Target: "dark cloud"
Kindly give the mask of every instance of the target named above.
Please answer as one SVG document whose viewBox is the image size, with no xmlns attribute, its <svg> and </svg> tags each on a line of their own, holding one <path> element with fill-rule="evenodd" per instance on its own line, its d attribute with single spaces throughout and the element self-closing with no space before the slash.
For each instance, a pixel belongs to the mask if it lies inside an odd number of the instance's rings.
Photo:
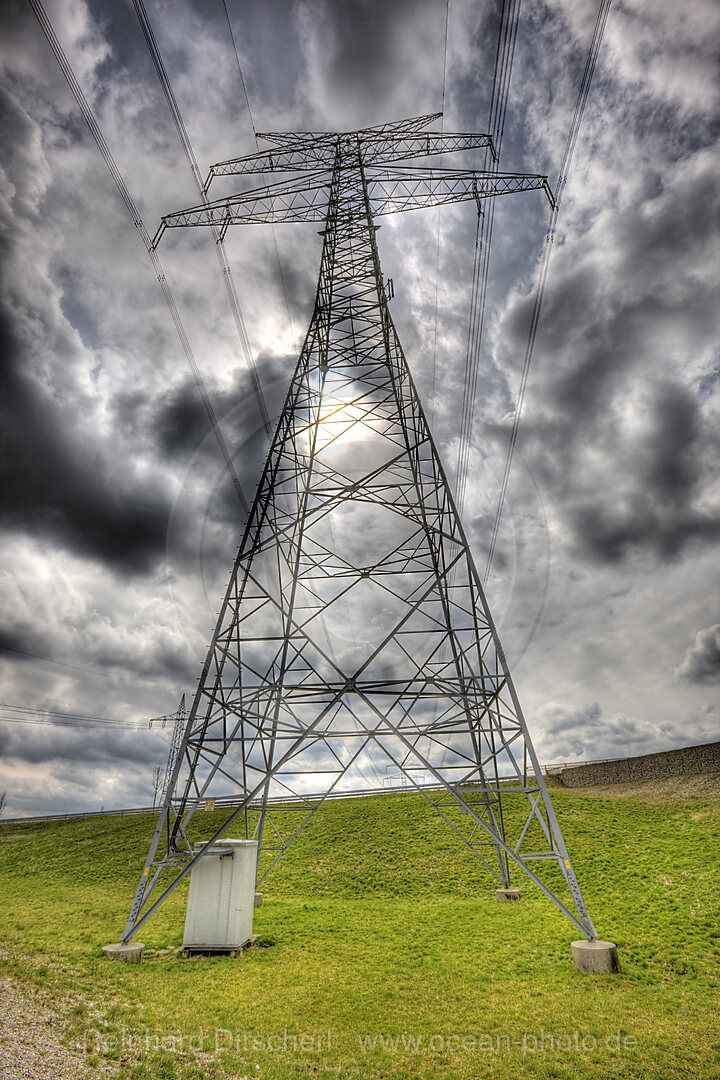
<svg viewBox="0 0 720 1080">
<path fill-rule="evenodd" d="M 7 658 L 4 653 L 10 653 L 22 660 L 42 659 L 48 643 L 39 628 L 30 624 L 27 620 L 17 621 L 15 612 L 4 611 L 2 618 L 3 624 L 0 629 L 0 662 Z"/>
<path fill-rule="evenodd" d="M 0 332 L 0 515 L 4 528 L 58 542 L 76 553 L 95 557 L 131 572 L 145 572 L 153 566 L 164 549 L 169 500 L 156 481 L 140 479 L 130 464 L 115 454 L 112 441 L 99 438 L 87 421 L 92 408 L 91 392 L 72 376 L 79 359 L 80 347 L 47 298 L 35 309 L 21 307 L 21 275 L 24 269 L 19 248 L 18 218 L 33 225 L 38 213 L 26 191 L 36 192 L 41 165 L 38 160 L 37 129 L 7 93 L 0 94 L 0 121 L 15 146 L 15 188 L 2 247 Z"/>
<path fill-rule="evenodd" d="M 364 0 L 351 4 L 337 4 L 320 0 L 307 0 L 297 6 L 297 18 L 305 48 L 307 92 L 310 100 L 321 99 L 326 125 L 341 129 L 380 123 L 438 110 L 441 106 L 443 81 L 443 45 L 445 37 L 445 8 L 429 0 L 403 0 L 389 5 L 378 0 Z M 402 66 L 406 78 L 399 80 L 397 76 L 398 65 Z"/>
<path fill-rule="evenodd" d="M 156 403 L 146 419 L 158 449 L 165 459 L 178 461 L 184 467 L 182 485 L 174 497 L 173 521 L 168 533 L 168 559 L 173 568 L 187 570 L 189 561 L 198 558 L 210 576 L 227 573 L 242 534 L 246 516 L 220 451 L 205 408 L 194 381 L 187 378 Z M 233 385 L 228 389 L 210 388 L 212 404 L 248 504 L 252 503 L 269 445 L 269 437 L 261 419 L 256 392 L 249 372 L 236 370 L 233 374 Z M 280 356 L 262 352 L 256 357 L 256 369 L 265 405 L 273 426 L 280 411 L 296 361 L 293 356 Z"/>
<path fill-rule="evenodd" d="M 293 259 L 275 257 L 264 267 L 270 286 L 278 295 L 282 295 L 287 315 L 292 322 L 296 332 L 300 330 L 301 340 L 304 334 L 312 309 L 315 293 L 315 285 L 320 263 L 321 247 L 318 242 L 314 251 L 299 238 L 294 242 L 302 244 L 305 258 L 301 264 Z M 263 362 L 262 349 L 257 358 L 258 365 Z M 267 356 L 266 363 L 273 359 Z M 298 228 L 292 225 L 288 228 Z"/>
<path fill-rule="evenodd" d="M 181 453 L 191 453 L 197 449 L 211 430 L 211 426 L 208 414 L 201 400 L 196 386 L 189 380 L 183 384 L 175 388 L 167 398 L 157 403 L 154 421 L 152 426 L 159 449 L 167 456 L 173 457 Z M 143 402 L 133 395 L 131 400 L 125 398 L 117 402 L 120 409 L 142 407 Z"/>
<path fill-rule="evenodd" d="M 676 674 L 681 678 L 693 683 L 712 683 L 720 681 L 720 622 L 697 632 L 693 645 L 688 648 L 682 662 L 676 670 Z"/>
<path fill-rule="evenodd" d="M 585 553 L 602 561 L 613 561 L 622 558 L 635 548 L 646 548 L 662 559 L 673 558 L 692 540 L 714 540 L 720 537 L 720 514 L 703 509 L 697 497 L 703 457 L 699 451 L 702 432 L 697 397 L 678 384 L 666 382 L 656 388 L 651 404 L 650 422 L 636 441 L 626 440 L 626 456 L 615 465 L 624 472 L 621 482 L 611 484 L 605 492 L 595 492 L 592 502 L 585 500 L 568 509 L 575 542 Z"/>
<path fill-rule="evenodd" d="M 140 726 L 136 731 L 97 726 L 74 730 L 54 724 L 40 726 L 0 722 L 0 755 L 8 765 L 10 774 L 3 786 L 7 793 L 7 806 L 4 816 L 60 813 L 64 810 L 82 811 L 143 806 L 152 806 L 152 773 L 154 765 L 164 769 L 169 743 L 169 731 L 159 734 Z"/>
<path fill-rule="evenodd" d="M 644 458 L 641 462 L 642 477 L 648 489 L 654 493 L 658 502 L 665 503 L 669 501 L 682 504 L 691 498 L 700 478 L 701 462 L 698 453 L 698 444 L 701 434 L 700 414 L 697 397 L 686 388 L 676 383 L 667 382 L 660 385 L 656 391 L 652 421 L 647 440 Z"/>
<path fill-rule="evenodd" d="M 77 554 L 94 557 L 130 572 L 146 572 L 153 568 L 164 549 L 170 500 L 154 481 L 144 481 L 112 459 L 112 450 L 98 442 L 77 440 L 77 428 L 82 401 L 51 402 L 36 382 L 7 362 L 0 378 L 1 393 L 0 418 L 2 429 L 0 460 L 0 518 L 5 528 L 63 545 Z M 23 359 L 18 344 L 7 324 L 0 324 L 0 349 L 16 361 Z"/>
<path fill-rule="evenodd" d="M 195 381 L 189 377 L 170 390 L 168 394 L 155 402 L 150 415 L 143 418 L 153 433 L 158 449 L 169 459 L 187 456 L 209 446 L 207 437 L 212 431 L 208 414 Z M 232 385 L 230 389 L 209 388 L 213 410 L 230 449 L 247 439 L 253 428 L 262 428 L 259 400 L 250 371 L 236 369 L 232 374 Z M 280 357 L 263 352 L 255 359 L 255 368 L 264 406 L 273 420 L 280 409 L 280 396 L 287 387 L 296 360 L 292 357 Z M 124 395 L 117 402 L 120 412 L 133 411 L 144 408 L 145 402 L 135 395 Z M 257 463 L 254 459 L 251 464 L 253 475 L 257 475 Z"/>
<path fill-rule="evenodd" d="M 396 80 L 394 61 L 408 34 L 410 19 L 416 28 L 434 13 L 435 31 L 444 38 L 444 11 L 430 0 L 400 0 L 389 5 L 382 0 L 363 0 L 356 4 L 327 4 L 323 13 L 326 32 L 333 43 L 329 57 L 328 72 L 330 79 L 354 105 L 360 104 L 370 113 L 393 92 Z"/>
<path fill-rule="evenodd" d="M 147 758 L 149 729 L 138 728 L 135 732 L 128 730 L 119 730 L 111 725 L 73 728 L 55 723 L 39 725 L 0 721 L 0 755 L 6 761 L 11 759 L 30 764 L 83 760 L 92 770 L 103 764 L 121 768 L 123 763 L 136 763 L 145 762 Z"/>
<path fill-rule="evenodd" d="M 659 560 L 673 559 L 698 540 L 707 543 L 720 537 L 720 518 L 713 495 L 718 447 L 714 383 L 701 378 L 718 329 L 712 252 L 716 249 L 720 214 L 714 164 L 717 149 L 699 148 L 637 205 L 626 205 L 614 218 L 601 212 L 585 236 L 585 244 L 562 244 L 553 256 L 537 342 L 533 372 L 520 435 L 533 469 L 553 494 L 554 506 L 579 554 L 595 562 L 614 563 L 641 549 Z M 522 295 L 510 305 L 502 324 L 502 351 L 509 356 L 522 355 L 532 295 Z"/>
<path fill-rule="evenodd" d="M 577 506 L 569 515 L 574 541 L 584 556 L 603 562 L 613 562 L 621 560 L 639 548 L 647 548 L 662 558 L 672 557 L 680 551 L 686 542 L 697 537 L 717 537 L 720 533 L 716 525 L 711 529 L 705 521 L 687 519 L 683 522 L 660 522 L 650 500 L 642 495 L 636 495 L 621 505 L 606 508 L 596 505 Z"/>
</svg>

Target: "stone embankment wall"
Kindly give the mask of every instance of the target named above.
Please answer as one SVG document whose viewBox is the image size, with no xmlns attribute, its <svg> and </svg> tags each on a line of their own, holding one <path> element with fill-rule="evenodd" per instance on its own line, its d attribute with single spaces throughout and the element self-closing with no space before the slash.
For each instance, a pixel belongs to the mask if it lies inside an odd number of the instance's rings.
<svg viewBox="0 0 720 1080">
<path fill-rule="evenodd" d="M 668 751 L 610 761 L 582 765 L 563 769 L 558 775 L 564 786 L 578 787 L 645 780 L 700 773 L 720 772 L 720 741 Z"/>
</svg>

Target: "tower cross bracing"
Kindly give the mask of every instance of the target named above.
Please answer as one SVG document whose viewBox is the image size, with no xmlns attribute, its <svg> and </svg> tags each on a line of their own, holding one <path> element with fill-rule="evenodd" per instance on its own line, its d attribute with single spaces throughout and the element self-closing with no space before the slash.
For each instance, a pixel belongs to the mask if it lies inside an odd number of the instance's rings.
<svg viewBox="0 0 720 1080">
<path fill-rule="evenodd" d="M 437 115 L 346 133 L 269 134 L 270 150 L 213 166 L 205 189 L 217 175 L 294 172 L 302 175 L 165 216 L 155 243 L 168 228 L 209 225 L 223 232 L 233 223 L 321 220 L 323 243 L 315 305 L 225 593 L 123 939 L 128 942 L 203 855 L 190 842 L 195 811 L 211 800 L 227 814 L 203 851 L 220 842 L 234 824 L 261 841 L 257 880 L 261 882 L 326 799 L 356 787 L 368 773 L 389 769 L 420 792 L 505 889 L 513 872 L 528 876 L 587 938 L 595 938 L 458 512 L 392 318 L 378 253 L 375 220 L 380 215 L 441 203 L 483 199 L 536 189 L 550 193 L 543 176 L 401 165 L 407 159 L 493 146 L 488 136 L 424 131 Z M 161 874 L 172 877 L 161 891 Z"/>
</svg>

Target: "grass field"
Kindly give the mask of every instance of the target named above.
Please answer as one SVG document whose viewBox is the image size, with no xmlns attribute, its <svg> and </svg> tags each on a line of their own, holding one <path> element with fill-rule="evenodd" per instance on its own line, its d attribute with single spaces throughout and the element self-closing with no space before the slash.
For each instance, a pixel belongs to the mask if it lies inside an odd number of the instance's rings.
<svg viewBox="0 0 720 1080">
<path fill-rule="evenodd" d="M 494 882 L 418 795 L 407 794 L 338 801 L 324 806 L 265 884 L 265 902 L 254 918 L 261 942 L 240 959 L 179 957 L 187 892 L 181 887 L 139 935 L 148 948 L 142 966 L 116 964 L 102 957 L 101 945 L 119 939 L 153 827 L 150 817 L 116 817 L 0 827 L 2 972 L 55 1004 L 69 1045 L 83 1046 L 90 1066 L 111 1063 L 126 1078 L 277 1078 L 425 1080 L 432 1078 L 638 1078 L 660 1080 L 720 1077 L 720 1025 L 718 1021 L 720 799 L 717 786 L 698 784 L 691 795 L 643 784 L 626 796 L 553 789 L 553 798 L 592 917 L 601 936 L 617 942 L 623 971 L 616 976 L 582 976 L 572 966 L 569 942 L 578 935 L 569 922 L 528 882 L 520 904 L 495 904 Z"/>
</svg>

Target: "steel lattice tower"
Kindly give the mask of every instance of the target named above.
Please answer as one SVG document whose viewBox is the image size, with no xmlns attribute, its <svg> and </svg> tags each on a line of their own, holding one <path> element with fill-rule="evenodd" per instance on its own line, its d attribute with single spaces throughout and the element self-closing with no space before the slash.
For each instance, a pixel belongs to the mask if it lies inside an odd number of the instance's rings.
<svg viewBox="0 0 720 1080">
<path fill-rule="evenodd" d="M 236 558 L 123 939 L 126 943 L 197 862 L 188 834 L 193 812 L 210 799 L 227 814 L 205 851 L 235 823 L 262 841 L 257 880 L 262 879 L 326 798 L 348 789 L 355 769 L 390 766 L 429 801 L 505 888 L 514 867 L 535 882 L 588 940 L 596 937 L 571 865 L 465 534 L 388 307 L 388 288 L 380 269 L 374 220 L 381 214 L 457 201 L 497 196 L 548 187 L 544 176 L 486 171 L 418 168 L 398 162 L 478 147 L 495 157 L 486 135 L 440 134 L 424 130 L 437 116 L 346 133 L 271 134 L 269 151 L 213 166 L 208 183 L 217 175 L 295 171 L 298 177 L 164 217 L 156 242 L 167 227 L 209 225 L 221 236 L 231 223 L 323 221 L 323 248 L 314 310 Z M 158 898 L 151 897 L 164 869 L 175 875 Z"/>
</svg>

